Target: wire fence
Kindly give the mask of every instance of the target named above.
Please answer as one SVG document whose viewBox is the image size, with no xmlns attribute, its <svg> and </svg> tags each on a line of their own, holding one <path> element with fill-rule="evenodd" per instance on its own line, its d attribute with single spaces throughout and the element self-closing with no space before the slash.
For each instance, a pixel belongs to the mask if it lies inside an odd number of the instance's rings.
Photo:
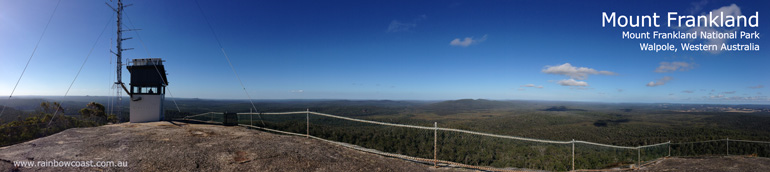
<svg viewBox="0 0 770 172">
<path fill-rule="evenodd" d="M 675 143 L 667 142 L 633 147 L 611 145 L 578 140 L 558 141 L 503 135 L 440 127 L 436 122 L 433 127 L 390 123 L 359 119 L 309 111 L 258 113 L 237 113 L 237 123 L 242 126 L 318 139 L 355 149 L 381 155 L 417 161 L 438 166 L 449 166 L 469 168 L 491 171 L 516 171 L 532 169 L 554 171 L 611 171 L 635 169 L 671 156 L 736 155 L 746 155 L 766 157 L 770 156 L 770 142 L 728 139 Z M 185 117 L 184 119 L 216 123 L 224 123 L 224 112 L 209 112 Z"/>
</svg>

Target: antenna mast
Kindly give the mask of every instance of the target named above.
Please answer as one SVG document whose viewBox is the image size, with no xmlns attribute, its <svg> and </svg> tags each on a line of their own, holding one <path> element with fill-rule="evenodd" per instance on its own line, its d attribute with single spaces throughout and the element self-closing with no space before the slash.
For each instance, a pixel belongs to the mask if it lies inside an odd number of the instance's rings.
<svg viewBox="0 0 770 172">
<path fill-rule="evenodd" d="M 124 5 L 121 0 L 117 0 L 117 8 L 113 7 L 108 3 L 104 2 L 117 13 L 117 27 L 116 52 L 109 51 L 116 55 L 117 60 L 116 61 L 117 65 L 116 66 L 117 79 L 115 83 L 116 85 L 120 85 L 127 94 L 131 96 L 130 92 L 128 90 L 125 85 L 122 81 L 122 51 L 126 50 L 130 50 L 134 48 L 122 49 L 122 41 L 125 40 L 131 39 L 131 37 L 125 38 L 124 39 L 122 35 L 123 31 L 132 31 L 130 30 L 122 30 L 122 13 L 124 8 L 132 5 L 133 4 Z M 118 102 L 118 106 L 120 106 L 122 98 L 122 94 L 120 89 L 117 90 Z M 118 118 L 121 114 L 121 109 L 118 109 Z"/>
<path fill-rule="evenodd" d="M 122 23 L 121 18 L 122 20 L 122 12 L 124 7 L 122 1 L 118 0 L 117 5 L 117 9 L 115 10 L 117 14 L 117 45 L 116 47 L 117 53 L 115 53 L 117 60 L 117 68 L 116 66 L 117 72 L 117 79 L 115 84 L 123 84 L 122 81 L 122 50 L 123 52 L 122 45 L 122 26 L 121 28 Z"/>
<path fill-rule="evenodd" d="M 118 52 L 114 52 L 112 53 L 116 55 L 117 61 L 117 66 L 116 70 L 117 74 L 117 80 L 115 84 L 118 84 L 123 85 L 122 78 L 122 51 L 126 50 L 130 50 L 134 48 L 131 48 L 123 49 L 122 46 L 122 41 L 130 39 L 132 39 L 131 37 L 125 38 L 124 39 L 122 35 L 123 31 L 131 31 L 131 29 L 127 30 L 123 30 L 122 27 L 122 14 L 124 7 L 127 7 L 132 5 L 133 4 L 123 5 L 122 0 L 118 0 L 117 4 L 117 8 L 112 7 L 110 4 L 106 4 L 109 6 L 117 13 L 117 28 L 116 51 Z"/>
</svg>

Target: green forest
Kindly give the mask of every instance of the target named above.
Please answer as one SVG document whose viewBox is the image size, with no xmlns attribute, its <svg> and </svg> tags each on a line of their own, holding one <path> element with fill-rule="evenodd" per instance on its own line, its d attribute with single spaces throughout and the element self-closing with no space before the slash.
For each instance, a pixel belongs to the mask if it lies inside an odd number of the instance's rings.
<svg viewBox="0 0 770 172">
<path fill-rule="evenodd" d="M 17 119 L 0 125 L 0 146 L 6 146 L 54 134 L 70 128 L 89 127 L 94 127 L 110 123 L 114 123 L 118 122 L 117 116 L 113 114 L 109 114 L 105 113 L 105 107 L 99 103 L 91 102 L 85 105 L 86 106 L 78 111 L 79 116 L 65 115 L 66 109 L 62 107 L 60 103 L 56 102 L 48 102 L 46 101 L 39 104 L 39 106 L 34 112 L 27 114 L 14 109 L 6 108 L 10 113 L 3 115 L 15 115 Z"/>
</svg>

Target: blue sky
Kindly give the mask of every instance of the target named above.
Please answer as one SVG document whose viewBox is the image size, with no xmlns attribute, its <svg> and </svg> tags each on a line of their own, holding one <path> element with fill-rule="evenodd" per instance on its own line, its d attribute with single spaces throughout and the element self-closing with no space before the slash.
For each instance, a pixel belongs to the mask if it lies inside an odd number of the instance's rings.
<svg viewBox="0 0 770 172">
<path fill-rule="evenodd" d="M 601 1 L 575 2 L 569 1 L 299 1 L 200 1 L 201 6 L 250 94 L 256 99 L 371 99 L 424 100 L 472 98 L 499 99 L 628 102 L 714 103 L 770 103 L 770 71 L 767 51 L 747 52 L 648 52 L 638 50 L 641 42 L 671 43 L 678 46 L 682 41 L 621 40 L 621 31 L 640 32 L 658 30 L 664 32 L 678 30 L 670 28 L 601 28 L 601 12 L 610 12 L 629 15 L 648 15 L 655 12 L 662 16 L 669 11 L 697 15 L 734 4 L 745 15 L 760 11 L 759 28 L 737 28 L 736 30 L 765 33 L 761 26 L 767 19 L 761 17 L 770 5 L 764 1 L 701 1 L 685 2 L 651 1 L 629 2 Z M 125 0 L 125 4 L 135 4 L 126 9 L 126 24 L 143 30 L 124 34 L 135 39 L 124 41 L 124 46 L 136 49 L 123 52 L 126 58 L 164 58 L 169 77 L 169 88 L 174 97 L 232 99 L 247 99 L 194 1 L 141 1 Z M 114 49 L 115 23 L 112 10 L 101 1 L 67 0 L 60 4 L 14 95 L 63 95 L 95 41 L 99 41 L 69 95 L 109 95 L 114 77 L 114 56 L 109 53 L 110 48 Z M 9 95 L 57 3 L 52 0 L 36 0 L 22 1 L 0 0 L 0 95 Z M 754 43 L 763 46 L 766 41 L 761 40 L 728 40 L 727 43 Z M 106 34 L 96 40 L 106 24 Z M 129 73 L 124 71 L 124 82 L 128 83 Z"/>
</svg>

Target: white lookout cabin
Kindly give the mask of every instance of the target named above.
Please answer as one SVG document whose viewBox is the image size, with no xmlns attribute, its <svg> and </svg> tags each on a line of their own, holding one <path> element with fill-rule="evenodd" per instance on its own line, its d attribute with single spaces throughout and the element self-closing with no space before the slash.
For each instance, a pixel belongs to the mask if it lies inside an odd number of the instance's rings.
<svg viewBox="0 0 770 172">
<path fill-rule="evenodd" d="M 168 82 L 165 69 L 160 58 L 147 58 L 145 59 L 133 59 L 131 65 L 127 66 L 127 68 L 131 75 L 129 95 L 131 96 L 130 109 L 130 122 L 133 123 L 150 122 L 164 120 L 164 110 L 165 88 L 168 84 Z"/>
</svg>

